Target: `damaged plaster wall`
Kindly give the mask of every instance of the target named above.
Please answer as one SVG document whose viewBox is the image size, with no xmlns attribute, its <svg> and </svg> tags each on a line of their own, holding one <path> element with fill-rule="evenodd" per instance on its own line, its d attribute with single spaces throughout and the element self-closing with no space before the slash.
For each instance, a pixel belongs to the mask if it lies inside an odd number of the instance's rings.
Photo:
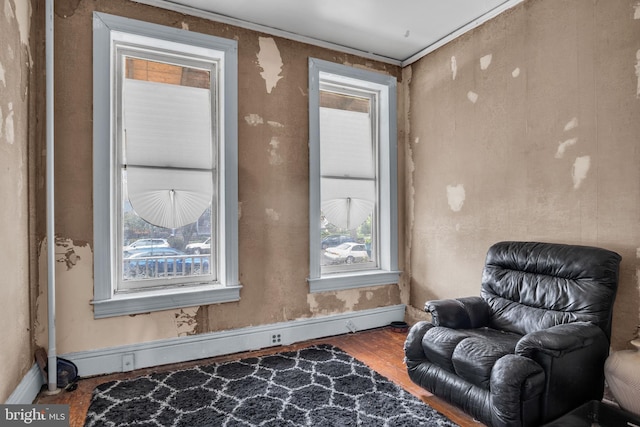
<svg viewBox="0 0 640 427">
<path fill-rule="evenodd" d="M 401 79 L 400 68 L 304 44 L 124 0 L 57 0 L 55 4 L 56 78 L 56 174 L 57 296 L 57 349 L 61 354 L 166 338 L 282 322 L 322 315 L 408 303 L 408 286 L 392 285 L 313 295 L 309 295 L 308 184 L 308 58 L 313 57 L 391 74 Z M 243 286 L 239 302 L 95 320 L 90 302 L 93 296 L 92 151 L 92 11 L 97 11 L 238 40 L 238 100 L 239 208 L 239 250 L 240 280 Z M 36 341 L 40 345 L 46 345 L 46 285 L 40 280 Z M 40 203 L 42 219 L 38 224 L 38 233 L 44 249 L 44 205 Z M 40 258 L 40 269 L 45 268 L 45 257 L 43 253 Z"/>
<path fill-rule="evenodd" d="M 0 258 L 0 269 L 2 276 L 0 287 L 0 322 L 5 326 L 0 337 L 0 348 L 2 352 L 0 367 L 0 402 L 5 402 L 33 363 L 33 354 L 31 350 L 31 323 L 29 271 L 29 243 L 28 150 L 29 146 L 28 117 L 28 81 L 31 69 L 30 52 L 30 31 L 31 11 L 30 2 L 21 0 L 0 0 L 0 198 L 2 205 L 0 212 L 0 233 L 3 243 Z"/>
<path fill-rule="evenodd" d="M 620 283 L 614 311 L 612 347 L 621 349 L 634 336 L 639 320 L 640 292 L 638 274 L 640 238 L 640 119 L 640 98 L 638 94 L 638 51 L 640 47 L 640 21 L 633 1 L 579 1 L 529 0 L 435 51 L 411 66 L 410 101 L 410 135 L 406 137 L 411 166 L 407 199 L 411 199 L 409 229 L 412 307 L 420 310 L 428 299 L 478 295 L 485 254 L 490 244 L 502 240 L 534 240 L 602 246 L 622 254 Z"/>
</svg>

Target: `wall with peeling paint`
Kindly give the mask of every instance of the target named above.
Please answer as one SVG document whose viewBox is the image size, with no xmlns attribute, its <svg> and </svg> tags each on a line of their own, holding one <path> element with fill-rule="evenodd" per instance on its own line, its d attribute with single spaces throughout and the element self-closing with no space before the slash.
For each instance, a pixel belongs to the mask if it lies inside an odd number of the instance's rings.
<svg viewBox="0 0 640 427">
<path fill-rule="evenodd" d="M 300 43 L 123 0 L 55 0 L 56 216 L 57 348 L 60 353 L 81 351 L 236 328 L 269 324 L 310 317 L 386 306 L 408 301 L 408 287 L 395 285 L 310 295 L 307 281 L 309 265 L 308 234 L 308 58 L 313 57 L 379 71 L 401 77 L 400 68 Z M 237 40 L 239 55 L 239 250 L 240 279 L 243 286 L 239 302 L 95 320 L 90 302 L 93 296 L 92 151 L 92 11 L 97 11 Z M 36 197 L 40 214 L 36 230 L 40 249 L 39 264 L 39 286 L 35 337 L 37 344 L 46 345 L 46 249 L 44 222 L 44 187 L 39 187 Z M 38 118 L 44 120 L 44 110 L 37 109 Z M 42 180 L 43 169 L 37 179 Z"/>
<path fill-rule="evenodd" d="M 594 245 L 612 249 L 622 255 L 621 280 L 614 313 L 613 348 L 623 348 L 636 332 L 640 312 L 640 144 L 640 7 L 636 1 L 529 0 L 434 52 L 403 71 L 408 94 L 408 123 L 406 127 L 407 240 L 409 257 L 411 314 L 418 317 L 426 299 L 478 295 L 482 268 L 487 247 L 499 240 L 535 240 Z"/>
<path fill-rule="evenodd" d="M 0 347 L 2 354 L 0 365 L 0 402 L 5 402 L 33 363 L 33 354 L 31 346 L 31 310 L 29 274 L 30 270 L 29 257 L 29 176 L 28 153 L 30 145 L 28 128 L 29 100 L 28 80 L 30 75 L 31 65 L 29 41 L 31 10 L 29 2 L 17 0 L 0 0 L 0 198 L 2 205 L 0 212 L 0 235 L 3 243 L 0 252 L 0 269 L 2 276 L 0 283 L 0 324 L 5 325 L 0 336 Z"/>
</svg>

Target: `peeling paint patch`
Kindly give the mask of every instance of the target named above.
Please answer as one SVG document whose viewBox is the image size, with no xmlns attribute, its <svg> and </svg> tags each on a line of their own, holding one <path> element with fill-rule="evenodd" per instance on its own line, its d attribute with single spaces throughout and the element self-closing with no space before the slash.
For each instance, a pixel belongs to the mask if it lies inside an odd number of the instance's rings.
<svg viewBox="0 0 640 427">
<path fill-rule="evenodd" d="M 189 30 L 189 25 L 188 23 L 183 21 L 181 24 L 181 28 L 184 30 Z"/>
<path fill-rule="evenodd" d="M 280 215 L 278 212 L 271 208 L 268 208 L 264 210 L 268 218 L 273 221 L 279 221 L 280 217 Z"/>
<path fill-rule="evenodd" d="M 588 172 L 590 168 L 590 156 L 581 156 L 576 159 L 573 166 L 572 175 L 574 189 L 578 189 L 586 177 Z"/>
<path fill-rule="evenodd" d="M 6 118 L 5 123 L 5 136 L 7 143 L 12 144 L 14 143 L 15 136 L 14 129 L 14 121 L 13 117 L 14 115 L 13 108 L 13 104 L 9 102 L 8 106 L 9 108 L 9 112 Z"/>
<path fill-rule="evenodd" d="M 572 138 L 562 142 L 560 142 L 557 151 L 554 157 L 559 159 L 563 157 L 566 150 L 569 146 L 575 145 L 578 140 L 578 138 Z"/>
<path fill-rule="evenodd" d="M 57 263 L 64 263 L 67 270 L 71 270 L 82 258 L 76 253 L 73 245 L 69 240 L 57 238 L 56 241 L 56 251 L 55 258 Z M 57 250 L 61 247 L 62 251 Z"/>
<path fill-rule="evenodd" d="M 0 83 L 1 81 L 6 88 L 5 70 L 2 63 L 0 61 Z"/>
<path fill-rule="evenodd" d="M 260 73 L 263 79 L 265 80 L 267 93 L 270 93 L 282 77 L 280 74 L 282 70 L 283 64 L 280 54 L 274 39 L 265 37 L 259 37 L 259 43 L 260 49 L 257 55 L 258 62 L 263 71 Z"/>
<path fill-rule="evenodd" d="M 418 137 L 417 136 L 414 140 L 414 143 L 417 144 L 420 142 L 420 138 Z"/>
<path fill-rule="evenodd" d="M 512 74 L 511 72 L 513 78 L 517 78 L 520 74 L 520 69 L 521 68 L 517 67 L 512 71 Z"/>
<path fill-rule="evenodd" d="M 635 6 L 634 7 L 634 19 L 636 20 L 640 20 L 640 2 L 637 2 Z"/>
<path fill-rule="evenodd" d="M 469 100 L 470 101 L 475 104 L 476 103 L 478 98 L 478 94 L 472 91 L 470 91 L 467 93 L 467 97 Z"/>
<path fill-rule="evenodd" d="M 636 97 L 640 99 L 640 48 L 636 53 L 636 60 L 635 71 L 637 78 L 637 82 Z"/>
<path fill-rule="evenodd" d="M 565 125 L 564 130 L 565 132 L 576 128 L 578 127 L 578 121 L 577 117 L 574 117 Z"/>
<path fill-rule="evenodd" d="M 175 315 L 177 334 L 179 337 L 183 336 L 196 335 L 197 324 L 196 315 L 199 307 L 188 307 L 190 308 L 180 309 Z"/>
<path fill-rule="evenodd" d="M 11 7 L 11 2 L 7 0 L 5 0 L 4 11 L 5 17 L 8 22 L 15 17 L 14 13 Z"/>
<path fill-rule="evenodd" d="M 455 186 L 449 184 L 446 189 L 447 193 L 447 198 L 449 206 L 452 211 L 457 212 L 461 210 L 465 200 L 466 196 L 464 187 L 461 183 Z"/>
<path fill-rule="evenodd" d="M 454 80 L 456 79 L 457 71 L 457 63 L 456 58 L 457 57 L 453 56 L 451 58 L 451 64 L 452 80 Z"/>
<path fill-rule="evenodd" d="M 29 45 L 29 38 L 31 17 L 32 13 L 31 6 L 31 2 L 25 1 L 16 1 L 14 5 L 15 9 L 15 17 L 17 22 L 21 41 L 25 45 Z M 5 14 L 6 12 L 6 5 L 5 7 Z M 7 0 L 5 3 L 9 3 Z"/>
<path fill-rule="evenodd" d="M 488 54 L 480 58 L 480 66 L 482 70 L 487 70 L 490 65 L 492 61 L 492 54 Z"/>
<path fill-rule="evenodd" d="M 264 122 L 263 118 L 257 114 L 251 114 L 245 116 L 245 121 L 251 126 L 258 126 L 259 124 L 263 124 Z"/>
<path fill-rule="evenodd" d="M 3 115 L 3 111 L 1 105 L 0 108 L 0 140 L 2 136 L 2 131 L 4 124 Z"/>
<path fill-rule="evenodd" d="M 272 127 L 275 128 L 284 128 L 284 125 L 278 122 L 272 121 L 267 121 L 267 124 Z"/>
<path fill-rule="evenodd" d="M 275 137 L 273 137 L 270 142 L 271 147 L 269 151 L 269 163 L 274 166 L 282 164 L 284 161 L 282 157 L 278 152 L 277 150 L 279 145 L 279 140 Z"/>
</svg>

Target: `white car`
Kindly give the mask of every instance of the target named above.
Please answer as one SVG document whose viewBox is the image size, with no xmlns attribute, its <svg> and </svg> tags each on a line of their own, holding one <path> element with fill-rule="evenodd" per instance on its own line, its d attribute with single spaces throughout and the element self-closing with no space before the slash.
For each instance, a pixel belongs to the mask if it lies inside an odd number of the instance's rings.
<svg viewBox="0 0 640 427">
<path fill-rule="evenodd" d="M 146 238 L 144 239 L 140 239 L 123 248 L 124 252 L 129 252 L 141 249 L 162 248 L 168 248 L 171 246 L 166 239 L 154 238 Z"/>
<path fill-rule="evenodd" d="M 211 249 L 210 242 L 211 238 L 207 238 L 204 242 L 200 243 L 193 243 L 189 244 L 185 247 L 185 251 L 190 254 L 192 253 L 197 254 L 206 253 L 210 253 Z"/>
<path fill-rule="evenodd" d="M 355 262 L 364 262 L 368 261 L 368 255 L 364 244 L 355 242 L 347 242 L 335 247 L 327 248 L 324 255 L 329 262 L 334 264 L 343 263 L 351 264 Z"/>
</svg>

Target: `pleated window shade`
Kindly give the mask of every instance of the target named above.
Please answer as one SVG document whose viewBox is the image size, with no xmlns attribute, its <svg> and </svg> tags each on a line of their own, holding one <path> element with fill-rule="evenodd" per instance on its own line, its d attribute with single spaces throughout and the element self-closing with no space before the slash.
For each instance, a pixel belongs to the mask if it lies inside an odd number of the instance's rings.
<svg viewBox="0 0 640 427">
<path fill-rule="evenodd" d="M 132 207 L 141 218 L 154 225 L 167 228 L 178 228 L 195 222 L 211 204 L 214 188 L 214 162 L 212 148 L 212 130 L 211 91 L 207 89 L 131 79 L 123 79 L 123 116 L 124 136 L 123 165 L 126 169 L 126 191 Z"/>
<path fill-rule="evenodd" d="M 322 213 L 328 221 L 339 228 L 350 230 L 357 228 L 372 214 L 375 206 L 376 190 L 371 118 L 368 113 L 325 107 L 321 107 L 320 111 L 321 203 Z"/>
</svg>

